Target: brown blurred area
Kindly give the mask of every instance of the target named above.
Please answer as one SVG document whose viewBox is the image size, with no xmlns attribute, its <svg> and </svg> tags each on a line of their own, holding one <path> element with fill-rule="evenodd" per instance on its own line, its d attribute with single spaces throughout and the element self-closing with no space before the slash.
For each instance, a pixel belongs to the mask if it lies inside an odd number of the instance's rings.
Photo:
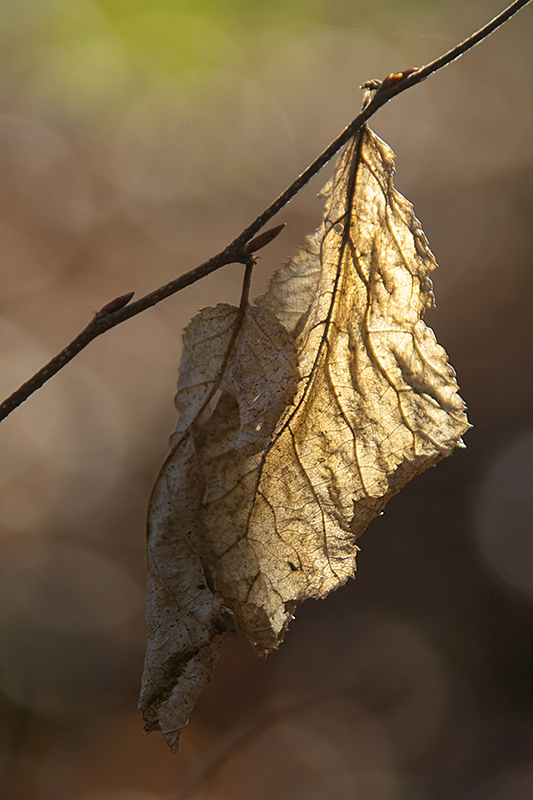
<svg viewBox="0 0 533 800">
<path fill-rule="evenodd" d="M 531 297 L 533 293 L 533 8 L 526 8 L 488 42 L 382 109 L 371 125 L 397 152 L 397 186 L 414 204 L 441 267 L 433 277 L 438 306 L 426 316 L 455 367 L 474 428 L 466 435 L 466 447 L 404 488 L 361 538 L 357 578 L 324 601 L 303 604 L 279 651 L 261 662 L 242 637 L 227 641 L 213 682 L 200 699 L 176 758 L 156 733 L 144 739 L 136 707 L 144 649 L 144 516 L 150 490 L 175 422 L 173 402 L 183 327 L 201 306 L 238 302 L 242 267 L 229 266 L 100 338 L 0 426 L 0 796 L 9 800 L 171 800 L 180 796 L 202 800 L 525 800 L 533 797 L 533 450 Z M 105 301 L 133 289 L 138 297 L 196 265 L 223 247 L 313 159 L 358 111 L 362 81 L 427 62 L 476 29 L 503 8 L 496 0 L 463 3 L 458 0 L 210 2 L 50 0 L 3 0 L 0 25 L 0 387 L 4 397 L 76 335 Z M 322 210 L 317 194 L 331 172 L 330 166 L 271 224 L 288 223 L 282 235 L 262 252 L 254 280 L 254 296 L 262 292 L 270 274 L 318 224 Z"/>
</svg>

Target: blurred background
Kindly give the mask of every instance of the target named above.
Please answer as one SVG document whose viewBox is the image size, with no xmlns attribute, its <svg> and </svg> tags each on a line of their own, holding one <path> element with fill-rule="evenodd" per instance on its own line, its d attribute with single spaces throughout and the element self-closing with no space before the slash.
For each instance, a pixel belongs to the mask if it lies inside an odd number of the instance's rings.
<svg viewBox="0 0 533 800">
<path fill-rule="evenodd" d="M 155 733 L 144 739 L 136 706 L 144 651 L 144 516 L 149 493 L 175 423 L 173 402 L 183 327 L 199 308 L 219 302 L 238 303 L 242 266 L 231 265 L 100 338 L 0 426 L 0 796 L 9 800 L 305 800 L 525 800 L 533 797 L 533 453 L 531 296 L 533 292 L 533 7 L 528 7 L 476 50 L 381 110 L 371 124 L 397 153 L 397 187 L 413 202 L 441 267 L 434 277 L 438 306 L 426 316 L 455 367 L 474 428 L 466 436 L 467 447 L 406 486 L 362 537 L 358 577 L 326 600 L 301 606 L 280 650 L 261 662 L 242 637 L 227 641 L 213 682 L 202 696 L 176 757 Z M 0 384 L 3 397 L 72 339 L 106 301 L 130 290 L 141 296 L 224 248 L 336 135 L 360 109 L 362 81 L 430 61 L 485 23 L 504 6 L 501 0 L 18 0 L 3 0 L 0 10 Z M 270 275 L 319 223 L 322 209 L 317 193 L 331 173 L 331 165 L 271 223 L 287 222 L 283 235 L 261 253 L 252 296 L 262 293 Z"/>
</svg>

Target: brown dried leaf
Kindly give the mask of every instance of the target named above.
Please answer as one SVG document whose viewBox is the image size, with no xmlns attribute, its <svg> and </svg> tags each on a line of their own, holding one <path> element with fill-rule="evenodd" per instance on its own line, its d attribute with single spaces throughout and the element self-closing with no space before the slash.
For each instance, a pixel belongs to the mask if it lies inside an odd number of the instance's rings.
<svg viewBox="0 0 533 800">
<path fill-rule="evenodd" d="M 262 450 L 267 444 L 277 421 L 294 396 L 298 383 L 297 355 L 294 342 L 271 309 L 248 307 L 231 357 L 221 377 L 224 359 L 238 315 L 238 308 L 225 304 L 220 304 L 214 308 L 206 308 L 196 315 L 184 331 L 176 405 L 180 415 L 173 441 L 177 441 L 178 435 L 189 428 L 217 380 L 221 376 L 220 389 L 230 392 L 238 402 L 240 414 L 239 432 L 234 444 L 237 450 L 248 453 Z"/>
<path fill-rule="evenodd" d="M 196 439 L 201 437 L 203 407 L 221 373 L 239 310 L 227 304 L 206 308 L 191 321 L 183 336 L 184 343 L 176 402 L 180 415 L 173 439 L 173 449 L 162 469 L 151 498 L 148 522 L 148 547 L 149 583 L 147 596 L 148 644 L 140 703 L 146 731 L 160 729 L 171 748 L 177 751 L 182 730 L 201 690 L 209 683 L 218 658 L 224 633 L 235 630 L 232 615 L 206 575 L 205 565 L 211 563 L 210 541 L 201 532 L 199 508 L 205 489 L 205 477 L 199 463 Z M 233 444 L 242 452 L 253 452 L 266 447 L 277 420 L 296 392 L 298 377 L 294 342 L 270 309 L 248 308 L 241 329 L 221 381 L 224 398 L 231 391 L 240 410 Z"/>
<path fill-rule="evenodd" d="M 201 690 L 210 682 L 219 654 L 223 633 L 235 630 L 231 612 L 226 608 L 222 599 L 208 586 L 203 566 L 195 545 L 199 539 L 198 508 L 203 493 L 203 477 L 198 464 L 193 437 L 185 433 L 164 465 L 151 497 L 148 524 L 148 553 L 149 581 L 146 606 L 148 629 L 148 644 L 139 705 L 144 721 L 145 732 L 160 729 L 171 748 L 177 751 L 182 730 Z"/>
<path fill-rule="evenodd" d="M 280 642 L 297 604 L 310 597 L 323 597 L 355 574 L 356 538 L 408 480 L 452 452 L 469 426 L 453 372 L 444 350 L 421 318 L 433 301 L 429 272 L 437 265 L 410 203 L 393 188 L 393 152 L 367 128 L 347 146 L 325 191 L 327 199 L 323 223 L 299 254 L 273 276 L 268 291 L 247 314 L 235 353 L 253 339 L 253 361 L 271 363 L 278 345 L 264 323 L 255 338 L 244 334 L 257 312 L 273 312 L 280 321 L 281 339 L 290 331 L 295 340 L 301 377 L 294 395 L 294 366 L 286 372 L 284 390 L 277 395 L 281 365 L 256 371 L 234 356 L 221 381 L 222 394 L 213 412 L 192 423 L 215 381 L 231 334 L 230 311 L 204 310 L 190 330 L 206 325 L 200 342 L 184 352 L 177 403 L 182 413 L 177 434 L 181 444 L 185 433 L 194 449 L 195 463 L 170 459 L 179 474 L 161 473 L 171 496 L 186 479 L 182 470 L 191 470 L 203 492 L 193 521 L 194 547 L 213 592 L 219 593 L 258 652 L 265 655 Z M 209 314 L 219 313 L 218 329 Z M 183 512 L 174 504 L 176 518 Z M 212 350 L 207 338 L 214 334 Z"/>
</svg>

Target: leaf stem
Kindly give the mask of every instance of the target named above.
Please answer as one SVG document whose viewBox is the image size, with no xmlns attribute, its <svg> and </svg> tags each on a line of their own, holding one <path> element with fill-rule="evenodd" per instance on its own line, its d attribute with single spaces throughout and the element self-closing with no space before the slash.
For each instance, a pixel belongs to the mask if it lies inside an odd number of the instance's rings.
<svg viewBox="0 0 533 800">
<path fill-rule="evenodd" d="M 219 389 L 225 374 L 226 369 L 235 346 L 244 321 L 246 310 L 248 306 L 249 296 L 253 271 L 256 261 L 253 256 L 247 256 L 245 263 L 245 269 L 243 277 L 243 283 L 240 302 L 235 319 L 232 332 L 217 377 L 202 404 L 196 413 L 192 421 L 187 428 L 172 445 L 170 452 L 166 459 L 165 464 L 170 460 L 177 448 L 199 419 Z"/>
<path fill-rule="evenodd" d="M 228 264 L 238 262 L 248 264 L 247 245 L 263 226 L 275 216 L 331 159 L 340 149 L 377 111 L 394 97 L 415 85 L 454 61 L 486 38 L 531 1 L 529 0 L 516 0 L 481 29 L 434 61 L 378 89 L 370 103 L 362 110 L 342 132 L 307 168 L 301 175 L 222 251 L 188 272 L 153 291 L 136 301 L 103 316 L 97 315 L 68 345 L 0 404 L 0 422 L 12 412 L 96 338 L 117 325 L 155 305 L 172 295 Z"/>
</svg>

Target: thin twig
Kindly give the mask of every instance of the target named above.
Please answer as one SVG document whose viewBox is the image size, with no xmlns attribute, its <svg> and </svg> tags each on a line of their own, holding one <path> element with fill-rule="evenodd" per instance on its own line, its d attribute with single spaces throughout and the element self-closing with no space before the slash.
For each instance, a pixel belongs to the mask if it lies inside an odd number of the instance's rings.
<svg viewBox="0 0 533 800">
<path fill-rule="evenodd" d="M 153 306 L 184 288 L 228 264 L 238 262 L 246 263 L 246 246 L 265 224 L 273 218 L 331 159 L 350 138 L 383 106 L 393 98 L 454 61 L 486 38 L 527 4 L 531 0 L 516 0 L 512 4 L 485 26 L 436 60 L 408 74 L 399 73 L 398 79 L 387 83 L 377 90 L 371 101 L 307 169 L 272 203 L 222 251 L 190 271 L 134 302 L 102 316 L 96 315 L 80 334 L 0 405 L 0 422 L 69 362 L 91 342 L 106 331 Z"/>
</svg>

